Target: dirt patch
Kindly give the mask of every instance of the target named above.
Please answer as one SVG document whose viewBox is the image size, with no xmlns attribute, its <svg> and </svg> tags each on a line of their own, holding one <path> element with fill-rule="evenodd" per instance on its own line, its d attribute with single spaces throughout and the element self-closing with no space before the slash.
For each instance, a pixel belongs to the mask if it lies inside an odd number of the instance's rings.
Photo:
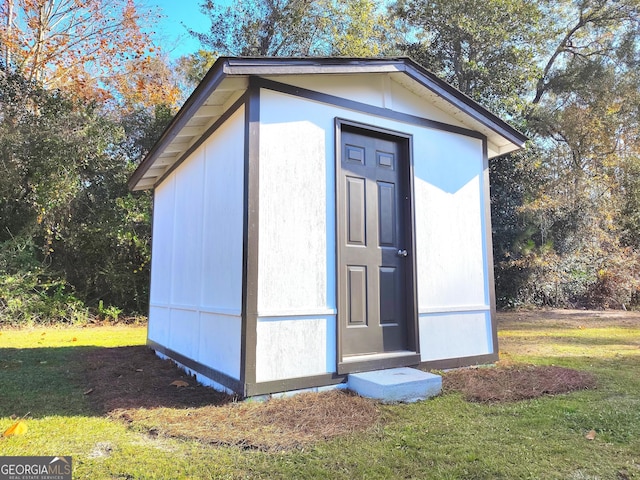
<svg viewBox="0 0 640 480">
<path fill-rule="evenodd" d="M 474 402 L 509 402 L 535 398 L 545 395 L 552 395 L 566 393 L 573 391 L 595 388 L 596 380 L 592 374 L 558 366 L 511 365 L 491 367 L 458 369 L 446 372 L 443 377 L 443 393 L 461 392 L 466 400 Z"/>
<path fill-rule="evenodd" d="M 194 379 L 178 368 L 170 360 L 163 360 L 156 356 L 153 351 L 144 346 L 133 346 L 113 348 L 98 348 L 85 353 L 86 373 L 86 394 L 96 409 L 101 413 L 108 413 L 116 409 L 165 407 L 180 408 L 226 404 L 233 401 L 233 397 L 198 384 Z M 185 382 L 187 386 L 172 385 L 174 381 Z"/>
</svg>

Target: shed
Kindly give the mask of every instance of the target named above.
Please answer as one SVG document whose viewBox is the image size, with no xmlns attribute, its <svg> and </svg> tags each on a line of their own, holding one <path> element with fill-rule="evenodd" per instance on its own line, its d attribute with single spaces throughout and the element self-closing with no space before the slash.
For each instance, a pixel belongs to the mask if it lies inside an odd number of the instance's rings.
<svg viewBox="0 0 640 480">
<path fill-rule="evenodd" d="M 162 356 L 169 357 L 209 385 L 246 396 L 328 386 L 344 382 L 349 373 L 416 365 L 445 368 L 492 362 L 498 358 L 492 255 L 488 160 L 521 148 L 527 139 L 512 127 L 408 58 L 223 58 L 219 58 L 129 180 L 131 190 L 153 189 L 153 223 L 148 345 Z"/>
</svg>

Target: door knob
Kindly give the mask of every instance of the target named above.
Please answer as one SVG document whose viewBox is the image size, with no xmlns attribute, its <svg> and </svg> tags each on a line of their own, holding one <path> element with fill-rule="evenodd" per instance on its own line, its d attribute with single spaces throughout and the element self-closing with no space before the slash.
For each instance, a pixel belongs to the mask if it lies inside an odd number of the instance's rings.
<svg viewBox="0 0 640 480">
<path fill-rule="evenodd" d="M 397 255 L 397 256 L 402 257 L 407 257 L 408 255 L 408 254 L 407 250 L 398 250 Z"/>
</svg>

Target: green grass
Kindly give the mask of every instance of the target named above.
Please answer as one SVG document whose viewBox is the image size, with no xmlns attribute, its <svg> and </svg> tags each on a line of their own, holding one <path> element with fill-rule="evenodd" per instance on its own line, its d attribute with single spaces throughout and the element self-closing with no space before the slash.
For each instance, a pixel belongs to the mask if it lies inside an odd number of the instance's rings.
<svg viewBox="0 0 640 480">
<path fill-rule="evenodd" d="M 549 321 L 520 324 L 508 318 L 501 322 L 501 357 L 511 362 L 559 365 L 592 372 L 598 377 L 598 389 L 510 404 L 479 405 L 466 402 L 456 393 L 412 405 L 382 406 L 384 422 L 368 432 L 321 442 L 305 450 L 272 453 L 203 444 L 198 442 L 151 436 L 93 412 L 83 391 L 82 368 L 78 353 L 90 348 L 136 345 L 144 343 L 145 331 L 143 327 L 115 327 L 13 330 L 0 331 L 0 431 L 12 424 L 11 416 L 29 413 L 27 434 L 0 440 L 0 455 L 73 455 L 75 479 L 142 478 L 157 479 L 190 478 L 286 478 L 371 479 L 404 478 L 427 479 L 640 479 L 640 321 L 618 325 L 614 318 L 609 324 L 560 325 Z M 598 435 L 592 442 L 584 437 L 593 428 Z"/>
</svg>

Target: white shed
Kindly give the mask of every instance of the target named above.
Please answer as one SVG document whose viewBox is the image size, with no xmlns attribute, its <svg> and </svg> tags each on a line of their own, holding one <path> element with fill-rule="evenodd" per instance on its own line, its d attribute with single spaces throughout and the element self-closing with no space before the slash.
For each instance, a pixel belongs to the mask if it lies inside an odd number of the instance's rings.
<svg viewBox="0 0 640 480">
<path fill-rule="evenodd" d="M 197 375 L 199 381 L 246 396 L 334 385 L 345 381 L 348 373 L 413 365 L 446 368 L 496 361 L 498 355 L 493 278 L 488 160 L 523 147 L 526 138 L 499 118 L 407 58 L 365 59 L 329 58 L 219 58 L 130 179 L 131 190 L 154 189 L 154 203 L 148 345 Z"/>
</svg>

